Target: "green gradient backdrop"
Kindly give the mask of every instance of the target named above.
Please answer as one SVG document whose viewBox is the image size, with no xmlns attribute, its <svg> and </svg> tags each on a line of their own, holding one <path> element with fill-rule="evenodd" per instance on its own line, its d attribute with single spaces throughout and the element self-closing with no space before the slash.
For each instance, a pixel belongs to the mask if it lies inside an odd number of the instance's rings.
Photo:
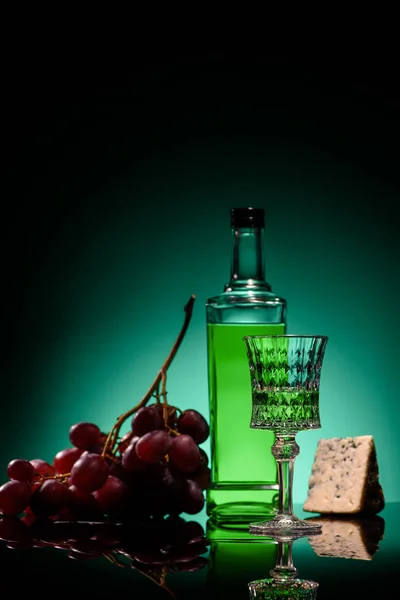
<svg viewBox="0 0 400 600">
<path fill-rule="evenodd" d="M 6 299 L 10 302 L 3 314 L 6 355 L 3 365 L 2 434 L 0 441 L 0 469 L 15 457 L 51 459 L 57 451 L 68 445 L 68 428 L 79 419 L 93 421 L 108 430 L 119 415 L 137 403 L 152 382 L 171 347 L 183 321 L 183 307 L 192 293 L 197 296 L 191 326 L 168 374 L 169 401 L 183 408 L 193 407 L 208 415 L 205 313 L 205 299 L 221 290 L 229 274 L 231 243 L 228 214 L 232 206 L 254 206 L 266 208 L 266 236 L 267 278 L 274 290 L 288 300 L 288 332 L 327 334 L 329 338 L 321 389 L 322 430 L 298 435 L 301 452 L 296 462 L 294 502 L 303 502 L 318 438 L 372 434 L 376 442 L 382 483 L 387 501 L 400 501 L 398 470 L 399 445 L 398 356 L 398 230 L 393 211 L 399 199 L 397 142 L 399 125 L 390 96 L 380 96 L 376 90 L 327 73 L 324 78 L 305 70 L 262 64 L 227 66 L 213 61 L 186 63 L 149 67 L 131 77 L 129 85 L 96 90 L 75 79 L 57 93 L 44 87 L 21 112 L 15 107 L 12 158 L 13 193 L 7 229 Z"/>
</svg>

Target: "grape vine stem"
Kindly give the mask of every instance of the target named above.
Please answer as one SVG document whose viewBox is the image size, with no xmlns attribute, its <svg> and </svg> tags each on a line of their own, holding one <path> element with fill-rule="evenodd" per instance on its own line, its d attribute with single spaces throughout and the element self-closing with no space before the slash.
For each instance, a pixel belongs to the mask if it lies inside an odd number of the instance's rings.
<svg viewBox="0 0 400 600">
<path fill-rule="evenodd" d="M 113 452 L 115 446 L 122 426 L 125 421 L 141 408 L 146 405 L 149 400 L 158 389 L 161 381 L 165 382 L 166 373 L 180 346 L 187 330 L 191 319 L 195 298 L 193 293 L 184 308 L 185 314 L 184 322 L 173 346 L 152 384 L 144 396 L 138 404 L 131 409 L 120 416 L 110 431 L 107 437 L 102 453 L 103 458 Z M 164 403 L 165 401 L 165 388 L 164 390 Z"/>
</svg>

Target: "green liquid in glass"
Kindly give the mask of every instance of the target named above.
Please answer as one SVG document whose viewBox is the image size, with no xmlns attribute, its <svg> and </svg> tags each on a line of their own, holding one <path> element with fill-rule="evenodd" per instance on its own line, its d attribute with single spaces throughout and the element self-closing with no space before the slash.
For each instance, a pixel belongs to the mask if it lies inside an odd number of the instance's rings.
<svg viewBox="0 0 400 600">
<path fill-rule="evenodd" d="M 253 397 L 253 410 L 252 414 L 251 427 L 261 429 L 269 429 L 280 430 L 283 432 L 293 432 L 310 429 L 316 429 L 320 428 L 319 400 L 319 391 L 313 390 L 309 391 L 301 390 L 292 390 L 283 389 L 279 390 L 254 392 Z"/>
<path fill-rule="evenodd" d="M 252 406 L 250 372 L 243 336 L 248 335 L 275 335 L 285 333 L 285 324 L 207 324 L 209 354 L 210 418 L 212 436 L 211 443 L 212 486 L 207 492 L 207 514 L 218 521 L 247 522 L 254 518 L 264 518 L 276 505 L 278 491 L 276 462 L 271 452 L 271 447 L 274 442 L 274 435 L 272 431 L 262 431 L 251 428 Z"/>
</svg>

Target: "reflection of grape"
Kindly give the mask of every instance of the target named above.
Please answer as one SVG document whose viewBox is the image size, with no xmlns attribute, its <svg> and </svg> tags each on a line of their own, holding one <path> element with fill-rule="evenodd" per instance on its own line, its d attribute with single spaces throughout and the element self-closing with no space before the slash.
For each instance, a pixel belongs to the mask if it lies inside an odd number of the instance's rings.
<svg viewBox="0 0 400 600">
<path fill-rule="evenodd" d="M 204 532 L 203 528 L 199 522 L 195 521 L 181 521 L 181 527 L 176 527 L 176 534 L 175 543 L 184 545 L 187 544 L 202 542 L 204 541 Z M 173 519 L 172 521 L 171 527 L 175 529 L 174 523 Z"/>
<path fill-rule="evenodd" d="M 72 558 L 79 558 L 75 555 L 80 555 L 80 558 L 96 558 L 102 556 L 106 550 L 104 546 L 96 540 L 89 538 L 84 537 L 74 540 L 70 544 L 70 549 L 69 556 Z"/>
<path fill-rule="evenodd" d="M 173 566 L 171 570 L 175 572 L 181 571 L 188 572 L 192 572 L 200 570 L 207 566 L 208 561 L 204 556 L 199 556 L 187 562 L 178 562 Z"/>
<path fill-rule="evenodd" d="M 22 520 L 17 518 L 14 516 L 4 516 L 0 518 L 0 540 L 10 543 L 18 545 L 21 547 L 25 546 L 29 546 L 33 544 L 33 542 L 28 528 Z"/>
<path fill-rule="evenodd" d="M 169 573 L 190 572 L 205 568 L 208 563 L 207 554 L 208 546 L 203 527 L 195 521 L 187 521 L 179 517 L 170 517 L 163 519 L 134 520 L 117 523 L 111 523 L 104 520 L 80 522 L 73 522 L 43 518 L 37 518 L 32 521 L 24 521 L 24 518 L 3 515 L 0 519 L 0 541 L 10 548 L 31 548 L 34 553 L 40 548 L 52 547 L 66 553 L 69 558 L 75 560 L 100 560 L 104 555 L 120 567 L 133 568 L 149 577 L 159 585 L 166 588 L 165 575 Z"/>
</svg>

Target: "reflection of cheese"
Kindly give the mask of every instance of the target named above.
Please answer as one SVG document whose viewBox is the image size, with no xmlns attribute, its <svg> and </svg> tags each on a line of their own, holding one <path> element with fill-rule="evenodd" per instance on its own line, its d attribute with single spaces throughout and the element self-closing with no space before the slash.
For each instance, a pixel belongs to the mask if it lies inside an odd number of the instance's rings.
<svg viewBox="0 0 400 600">
<path fill-rule="evenodd" d="M 381 511 L 385 504 L 383 491 L 379 482 L 378 466 L 374 441 L 371 435 L 355 437 L 320 439 L 318 444 L 311 475 L 309 479 L 308 495 L 303 507 L 305 511 L 324 514 L 375 514 Z"/>
<path fill-rule="evenodd" d="M 379 548 L 378 542 L 383 538 L 385 520 L 378 516 L 373 516 L 364 518 L 351 518 L 345 519 L 337 517 L 314 517 L 306 520 L 309 522 L 316 522 L 322 524 L 322 531 L 319 535 L 309 536 L 309 542 L 316 554 L 320 556 L 348 558 L 363 560 L 371 560 L 374 554 Z"/>
</svg>

